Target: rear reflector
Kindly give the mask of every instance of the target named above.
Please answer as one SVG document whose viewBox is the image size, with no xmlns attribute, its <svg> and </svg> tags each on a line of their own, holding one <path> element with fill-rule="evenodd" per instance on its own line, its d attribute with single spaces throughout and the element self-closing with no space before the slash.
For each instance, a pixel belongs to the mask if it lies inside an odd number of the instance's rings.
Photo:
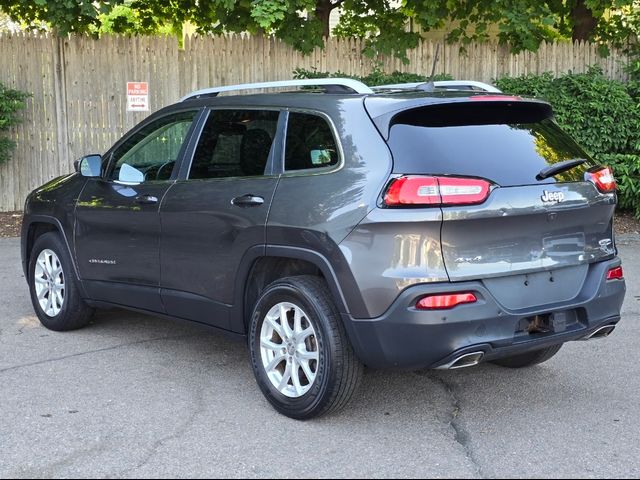
<svg viewBox="0 0 640 480">
<path fill-rule="evenodd" d="M 473 303 L 477 301 L 476 297 L 473 293 L 467 292 L 466 293 L 444 294 L 431 295 L 423 297 L 416 303 L 416 308 L 421 310 L 451 309 L 458 305 L 468 303 Z"/>
<path fill-rule="evenodd" d="M 404 176 L 395 179 L 391 182 L 383 199 L 386 206 L 421 205 L 425 206 L 434 205 L 471 205 L 483 203 L 489 196 L 491 185 L 488 181 L 482 179 L 451 177 L 415 176 Z"/>
<path fill-rule="evenodd" d="M 610 193 L 615 191 L 617 186 L 612 170 L 608 167 L 604 167 L 594 171 L 585 172 L 586 179 L 594 183 L 598 190 L 603 193 Z"/>
<path fill-rule="evenodd" d="M 622 266 L 617 266 L 619 267 L 615 267 L 608 270 L 606 278 L 608 280 L 616 280 L 623 279 L 623 270 Z"/>
</svg>

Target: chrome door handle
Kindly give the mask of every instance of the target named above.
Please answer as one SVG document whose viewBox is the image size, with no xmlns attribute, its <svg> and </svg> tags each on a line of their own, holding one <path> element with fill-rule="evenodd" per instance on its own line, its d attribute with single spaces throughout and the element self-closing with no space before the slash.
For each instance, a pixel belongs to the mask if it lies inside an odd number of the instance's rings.
<svg viewBox="0 0 640 480">
<path fill-rule="evenodd" d="M 247 194 L 242 196 L 236 197 L 231 201 L 232 204 L 237 206 L 244 207 L 259 206 L 264 204 L 264 198 L 262 197 L 250 194 Z"/>
<path fill-rule="evenodd" d="M 158 203 L 158 198 L 154 196 L 150 195 L 140 195 L 135 198 L 135 202 L 139 204 L 154 204 Z"/>
</svg>

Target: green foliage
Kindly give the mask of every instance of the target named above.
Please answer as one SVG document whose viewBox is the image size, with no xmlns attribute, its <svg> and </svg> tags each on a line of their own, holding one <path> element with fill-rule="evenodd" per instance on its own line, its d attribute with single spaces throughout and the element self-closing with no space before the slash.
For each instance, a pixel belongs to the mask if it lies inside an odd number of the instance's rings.
<svg viewBox="0 0 640 480">
<path fill-rule="evenodd" d="M 187 0 L 160 2 L 153 0 L 128 0 L 94 1 L 84 0 L 46 1 L 0 0 L 0 7 L 14 19 L 35 27 L 45 22 L 61 33 L 78 32 L 156 33 L 164 29 L 180 35 L 184 21 L 194 24 L 200 33 L 245 32 L 275 35 L 306 54 L 322 44 L 329 33 L 329 14 L 337 8 L 341 8 L 341 20 L 333 33 L 343 37 L 357 37 L 365 39 L 365 52 L 369 55 L 393 55 L 407 61 L 406 50 L 416 46 L 421 35 L 406 26 L 413 21 L 426 31 L 454 23 L 447 40 L 467 42 L 489 39 L 489 26 L 497 26 L 499 41 L 510 44 L 514 51 L 537 49 L 541 41 L 576 36 L 575 26 L 589 24 L 589 28 L 580 34 L 584 38 L 623 42 L 633 33 L 628 19 L 634 16 L 633 0 L 405 0 L 398 3 L 390 0 L 215 0 L 206 2 Z M 585 6 L 581 11 L 575 5 Z"/>
<path fill-rule="evenodd" d="M 514 52 L 525 50 L 535 51 L 542 41 L 554 41 L 560 39 L 625 42 L 630 36 L 625 24 L 627 18 L 634 15 L 637 9 L 632 7 L 638 0 L 443 0 L 404 0 L 404 8 L 412 13 L 414 19 L 425 31 L 450 25 L 455 26 L 448 33 L 447 40 L 467 42 L 488 40 L 491 27 L 498 29 L 498 38 L 501 43 L 510 45 Z"/>
<path fill-rule="evenodd" d="M 637 82 L 625 83 L 607 79 L 599 68 L 592 67 L 586 74 L 567 74 L 554 78 L 552 74 L 532 75 L 515 78 L 503 78 L 496 81 L 496 86 L 507 93 L 540 98 L 549 101 L 553 107 L 556 119 L 561 126 L 602 164 L 611 166 L 614 170 L 619 184 L 619 198 L 621 208 L 634 210 L 639 219 L 640 217 L 640 86 Z"/>
<path fill-rule="evenodd" d="M 413 73 L 408 73 L 396 71 L 392 73 L 386 73 L 377 68 L 371 73 L 365 76 L 348 75 L 340 71 L 334 72 L 327 72 L 317 71 L 316 69 L 308 70 L 302 68 L 298 68 L 293 71 L 294 78 L 299 79 L 326 78 L 351 78 L 362 81 L 364 83 L 371 86 L 388 84 L 405 83 L 424 82 L 428 81 L 428 76 L 421 75 Z M 434 76 L 434 81 L 449 80 L 453 80 L 452 76 L 448 74 L 438 74 Z"/>
<path fill-rule="evenodd" d="M 17 113 L 25 107 L 25 101 L 30 95 L 24 92 L 8 88 L 4 84 L 0 83 L 0 133 L 6 132 L 13 126 L 17 125 L 21 120 Z M 13 141 L 5 137 L 0 137 L 0 164 L 6 162 L 10 157 L 11 152 L 15 145 Z"/>
<path fill-rule="evenodd" d="M 98 16 L 99 23 L 100 27 L 92 27 L 92 31 L 102 34 L 125 33 L 143 35 L 152 35 L 156 34 L 167 35 L 176 33 L 172 25 L 168 25 L 161 22 L 157 18 L 150 21 L 142 18 L 139 11 L 134 9 L 128 5 L 116 5 L 107 13 L 102 14 Z"/>
<path fill-rule="evenodd" d="M 0 9 L 9 15 L 13 21 L 21 22 L 27 29 L 41 29 L 45 25 L 63 35 L 70 33 L 87 33 L 99 27 L 100 22 L 98 18 L 100 14 L 106 13 L 115 5 L 124 0 L 99 1 L 85 0 L 67 0 L 61 1 L 39 0 L 26 1 L 22 0 L 0 0 Z"/>
<path fill-rule="evenodd" d="M 537 50 L 541 42 L 562 39 L 601 41 L 602 52 L 606 53 L 605 41 L 638 52 L 629 68 L 640 77 L 640 48 L 632 41 L 640 30 L 640 0 L 331 0 L 174 0 L 167 2 L 152 0 L 0 0 L 0 9 L 31 29 L 47 25 L 61 34 L 76 32 L 108 32 L 146 34 L 169 31 L 180 37 L 185 21 L 194 25 L 199 33 L 245 32 L 273 35 L 305 53 L 324 45 L 324 40 L 330 33 L 330 13 L 340 8 L 340 20 L 333 33 L 340 37 L 356 37 L 364 39 L 364 52 L 372 57 L 379 55 L 393 55 L 407 62 L 406 50 L 417 46 L 422 31 L 447 28 L 447 41 L 460 41 L 465 45 L 473 41 L 486 41 L 496 35 L 501 43 L 509 45 L 513 51 Z"/>
</svg>

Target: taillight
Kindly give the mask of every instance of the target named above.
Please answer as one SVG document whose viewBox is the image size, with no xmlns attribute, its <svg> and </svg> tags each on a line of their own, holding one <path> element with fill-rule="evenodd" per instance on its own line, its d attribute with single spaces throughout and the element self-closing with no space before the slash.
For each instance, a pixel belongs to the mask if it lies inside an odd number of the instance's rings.
<svg viewBox="0 0 640 480">
<path fill-rule="evenodd" d="M 451 177 L 415 176 L 404 176 L 395 179 L 391 182 L 384 196 L 384 202 L 386 206 L 421 205 L 425 206 L 434 205 L 471 205 L 483 203 L 489 195 L 491 188 L 491 183 L 483 179 Z"/>
<path fill-rule="evenodd" d="M 617 187 L 613 172 L 610 167 L 604 167 L 597 170 L 585 172 L 586 179 L 592 182 L 597 188 L 600 192 L 605 193 L 610 193 L 615 191 Z"/>
<path fill-rule="evenodd" d="M 623 275 L 623 271 L 622 266 L 618 266 L 612 268 L 608 270 L 606 277 L 607 280 L 619 280 L 624 278 Z"/>
<path fill-rule="evenodd" d="M 416 304 L 416 308 L 420 310 L 428 310 L 451 309 L 460 304 L 473 303 L 477 301 L 477 297 L 472 293 L 468 292 L 462 293 L 429 295 L 421 298 Z"/>
</svg>

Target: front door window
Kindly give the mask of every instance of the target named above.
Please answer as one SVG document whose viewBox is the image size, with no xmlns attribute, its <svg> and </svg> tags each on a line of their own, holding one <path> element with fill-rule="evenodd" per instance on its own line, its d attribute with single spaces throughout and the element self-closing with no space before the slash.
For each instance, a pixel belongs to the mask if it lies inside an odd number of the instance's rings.
<svg viewBox="0 0 640 480">
<path fill-rule="evenodd" d="M 127 184 L 167 180 L 171 179 L 178 158 L 197 111 L 188 111 L 174 114 L 157 120 L 151 123 L 130 137 L 126 142 L 116 149 L 112 156 L 108 176 L 108 180 L 117 181 Z"/>
</svg>

